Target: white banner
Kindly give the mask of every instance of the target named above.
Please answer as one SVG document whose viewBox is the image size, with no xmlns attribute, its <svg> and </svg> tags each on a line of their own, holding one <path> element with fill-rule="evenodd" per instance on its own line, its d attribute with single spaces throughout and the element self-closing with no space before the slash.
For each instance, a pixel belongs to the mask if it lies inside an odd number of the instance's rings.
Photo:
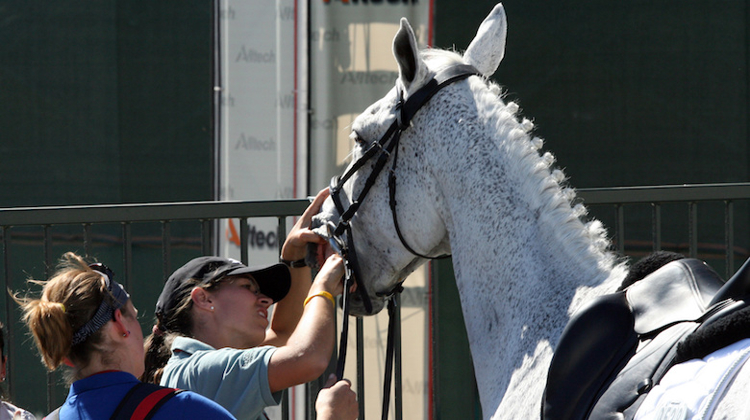
<svg viewBox="0 0 750 420">
<path fill-rule="evenodd" d="M 306 84 L 306 9 L 299 10 L 295 0 L 255 1 L 222 0 L 220 16 L 221 61 L 221 138 L 219 146 L 219 200 L 262 200 L 306 197 L 307 98 L 306 88 L 300 89 L 300 84 Z M 258 264 L 277 261 L 279 243 L 276 230 L 277 219 L 250 219 L 249 223 L 249 264 Z M 239 220 L 221 222 L 220 254 L 240 259 Z"/>
</svg>

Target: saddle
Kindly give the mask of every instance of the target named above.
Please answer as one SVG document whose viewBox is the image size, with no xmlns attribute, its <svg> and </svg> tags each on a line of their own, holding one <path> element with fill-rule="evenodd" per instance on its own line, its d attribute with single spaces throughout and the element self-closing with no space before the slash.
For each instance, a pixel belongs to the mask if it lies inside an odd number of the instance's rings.
<svg viewBox="0 0 750 420">
<path fill-rule="evenodd" d="M 559 341 L 549 369 L 542 407 L 542 420 L 567 420 L 578 419 L 615 420 L 632 419 L 649 390 L 657 383 L 670 367 L 679 361 L 679 345 L 694 331 L 708 328 L 714 323 L 748 306 L 743 297 L 750 294 L 750 259 L 746 262 L 730 280 L 724 283 L 718 274 L 701 260 L 687 258 L 670 262 L 624 290 L 597 298 L 576 313 L 568 323 Z"/>
</svg>

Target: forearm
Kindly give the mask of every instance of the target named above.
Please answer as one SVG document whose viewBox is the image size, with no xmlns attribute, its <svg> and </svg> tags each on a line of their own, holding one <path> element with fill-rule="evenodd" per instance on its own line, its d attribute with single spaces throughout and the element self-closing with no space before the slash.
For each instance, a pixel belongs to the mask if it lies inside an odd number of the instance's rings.
<svg viewBox="0 0 750 420">
<path fill-rule="evenodd" d="M 272 357 L 269 367 L 269 381 L 272 392 L 314 380 L 324 372 L 328 365 L 334 348 L 335 338 L 334 306 L 328 298 L 321 296 L 316 296 L 309 300 L 308 304 L 304 306 L 303 314 L 297 327 L 285 345 L 277 350 Z M 310 291 L 310 296 L 314 296 L 325 289 L 313 286 Z"/>
<path fill-rule="evenodd" d="M 303 303 L 310 289 L 311 281 L 311 270 L 305 266 L 300 268 L 290 268 L 291 278 L 291 287 L 286 297 L 275 305 L 270 323 L 270 328 L 267 332 L 264 344 L 279 346 L 285 345 L 291 336 L 301 318 L 303 311 Z M 309 243 L 318 243 L 323 240 L 316 234 L 309 229 L 313 215 L 317 213 L 328 195 L 328 189 L 323 189 L 316 197 L 300 218 L 299 218 L 290 232 L 282 247 L 281 258 L 288 261 L 297 261 L 305 258 Z"/>
<path fill-rule="evenodd" d="M 286 297 L 275 304 L 271 318 L 270 324 L 270 328 L 267 332 L 264 344 L 269 345 L 282 346 L 286 344 L 297 326 L 302 316 L 304 308 L 303 303 L 310 290 L 311 280 L 311 270 L 305 266 L 301 268 L 290 268 L 291 278 L 291 287 Z"/>
</svg>

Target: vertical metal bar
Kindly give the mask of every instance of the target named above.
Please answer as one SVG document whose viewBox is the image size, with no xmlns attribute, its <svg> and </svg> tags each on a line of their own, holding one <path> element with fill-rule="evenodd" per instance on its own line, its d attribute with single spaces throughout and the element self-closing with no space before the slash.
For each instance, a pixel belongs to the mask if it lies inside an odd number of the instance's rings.
<svg viewBox="0 0 750 420">
<path fill-rule="evenodd" d="M 14 377 L 14 371 L 12 362 L 16 360 L 13 349 L 15 344 L 14 337 L 13 328 L 15 324 L 13 308 L 11 304 L 12 299 L 5 299 L 5 315 L 7 334 L 7 342 L 5 346 L 7 350 L 7 355 L 11 363 L 6 366 L 6 374 L 8 378 L 8 392 L 11 398 L 15 396 L 13 391 Z M 4 267 L 4 280 L 3 285 L 6 290 L 13 290 L 12 279 L 11 281 L 10 259 L 9 255 L 10 249 L 10 227 L 0 226 L 0 234 L 2 234 L 2 255 Z"/>
<path fill-rule="evenodd" d="M 315 392 L 316 387 L 315 384 L 316 380 L 311 382 L 308 382 L 305 386 L 305 419 L 316 419 L 314 402 Z"/>
<path fill-rule="evenodd" d="M 240 250 L 241 260 L 244 264 L 248 264 L 249 258 L 249 249 L 248 245 L 249 231 L 249 227 L 247 222 L 247 218 L 244 217 L 239 219 L 240 227 L 240 238 L 241 236 L 240 244 L 241 242 Z"/>
<path fill-rule="evenodd" d="M 224 92 L 222 90 L 222 58 L 221 1 L 214 0 L 212 10 L 212 51 L 211 76 L 213 84 L 212 107 L 212 112 L 210 121 L 213 138 L 213 146 L 211 149 L 211 177 L 213 189 L 213 200 L 221 200 L 220 156 L 222 155 L 221 143 L 222 129 L 221 119 L 222 111 L 222 97 Z"/>
<path fill-rule="evenodd" d="M 653 251 L 661 250 L 662 244 L 662 229 L 661 206 L 659 203 L 652 203 L 652 231 Z"/>
<path fill-rule="evenodd" d="M 394 297 L 396 301 L 396 310 L 394 314 L 396 318 L 394 328 L 395 328 L 394 337 L 395 366 L 394 387 L 394 401 L 395 405 L 394 410 L 395 420 L 402 420 L 403 403 L 402 370 L 402 351 L 401 328 L 401 293 L 397 293 Z"/>
<path fill-rule="evenodd" d="M 689 224 L 689 257 L 693 258 L 697 258 L 698 251 L 697 240 L 697 202 L 688 202 L 689 216 L 688 220 Z"/>
<path fill-rule="evenodd" d="M 287 225 L 287 221 L 285 216 L 278 216 L 277 239 L 279 256 L 280 255 L 286 238 Z"/>
<path fill-rule="evenodd" d="M 122 222 L 123 248 L 123 269 L 122 284 L 125 290 L 130 290 L 132 271 L 132 241 L 131 222 Z"/>
<path fill-rule="evenodd" d="M 625 245 L 624 212 L 624 207 L 620 204 L 615 205 L 616 213 L 617 237 L 617 247 L 618 251 L 621 255 L 625 255 Z"/>
<path fill-rule="evenodd" d="M 434 262 L 430 262 L 430 271 L 431 277 L 429 285 L 430 287 L 430 303 L 429 307 L 430 311 L 431 330 L 430 355 L 430 367 L 432 377 L 430 382 L 432 403 L 428 411 L 434 418 L 438 417 L 434 414 L 440 413 L 441 404 L 440 403 L 440 395 L 438 382 L 440 371 L 439 367 L 440 357 L 440 327 L 439 329 L 440 322 L 438 314 L 438 308 L 440 304 L 440 288 L 439 283 L 442 263 L 438 259 Z"/>
<path fill-rule="evenodd" d="M 211 244 L 211 220 L 207 219 L 201 219 L 201 249 L 202 255 L 213 255 Z"/>
<path fill-rule="evenodd" d="M 286 217 L 280 215 L 277 219 L 277 236 L 278 254 L 281 255 L 281 251 L 286 237 Z M 289 392 L 285 392 L 282 399 L 281 410 L 282 420 L 290 420 L 290 401 Z M 244 221 L 243 226 L 245 226 L 248 224 Z"/>
<path fill-rule="evenodd" d="M 43 252 L 45 264 L 45 273 L 44 275 L 45 279 L 49 279 L 51 275 L 52 265 L 52 237 L 50 225 L 43 225 Z M 47 372 L 47 412 L 51 412 L 55 407 L 55 372 Z"/>
<path fill-rule="evenodd" d="M 356 390 L 359 410 L 359 420 L 365 420 L 365 407 L 364 403 L 365 399 L 365 371 L 364 348 L 364 322 L 362 317 L 356 317 L 356 344 L 357 386 Z"/>
<path fill-rule="evenodd" d="M 86 257 L 92 255 L 91 230 L 91 223 L 83 223 L 83 231 L 84 253 Z"/>
<path fill-rule="evenodd" d="M 725 250 L 726 248 L 725 256 L 726 274 L 725 278 L 728 279 L 733 275 L 734 271 L 734 207 L 732 201 L 725 201 Z"/>
<path fill-rule="evenodd" d="M 169 220 L 161 220 L 162 242 L 162 264 L 163 282 L 167 280 L 171 273 L 171 226 Z"/>
</svg>

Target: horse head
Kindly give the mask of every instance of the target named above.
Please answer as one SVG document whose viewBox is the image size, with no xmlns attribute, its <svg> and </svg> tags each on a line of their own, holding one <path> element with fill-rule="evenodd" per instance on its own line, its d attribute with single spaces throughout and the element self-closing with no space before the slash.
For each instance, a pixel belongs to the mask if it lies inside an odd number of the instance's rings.
<svg viewBox="0 0 750 420">
<path fill-rule="evenodd" d="M 502 5 L 498 4 L 481 25 L 475 38 L 463 55 L 441 50 L 419 49 L 414 31 L 406 19 L 402 18 L 392 48 L 400 72 L 394 87 L 382 98 L 367 108 L 352 124 L 350 138 L 356 143 L 351 153 L 352 162 L 344 173 L 341 183 L 332 181 L 332 198 L 327 199 L 320 213 L 313 218 L 313 230 L 329 239 L 338 228 L 338 234 L 350 228 L 352 246 L 359 262 L 359 280 L 366 290 L 373 309 L 367 312 L 362 298 L 356 293 L 352 296 L 351 313 L 357 315 L 379 312 L 383 308 L 385 297 L 409 274 L 429 258 L 451 253 L 449 227 L 452 216 L 446 208 L 446 191 L 439 181 L 445 174 L 436 149 L 448 152 L 458 147 L 453 140 L 461 129 L 461 118 L 442 118 L 438 120 L 436 116 L 459 115 L 460 111 L 469 110 L 468 115 L 476 116 L 476 105 L 466 76 L 437 93 L 412 115 L 405 116 L 404 109 L 427 89 L 441 72 L 456 66 L 473 66 L 473 83 L 486 84 L 482 79 L 491 76 L 504 56 L 506 29 L 506 17 Z M 394 135 L 398 137 L 392 150 L 383 151 Z M 341 221 L 342 212 L 347 220 Z"/>
</svg>

